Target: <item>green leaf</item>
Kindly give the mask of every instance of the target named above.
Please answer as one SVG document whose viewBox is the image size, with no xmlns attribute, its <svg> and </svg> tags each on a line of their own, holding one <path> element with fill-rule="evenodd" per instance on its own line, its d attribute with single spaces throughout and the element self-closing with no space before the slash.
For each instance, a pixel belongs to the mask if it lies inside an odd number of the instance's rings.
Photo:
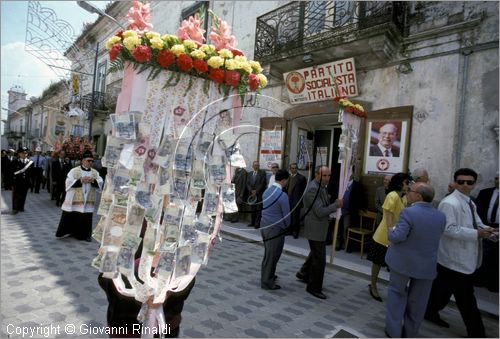
<svg viewBox="0 0 500 339">
<path fill-rule="evenodd" d="M 188 86 L 185 93 L 186 95 L 188 91 L 192 88 L 193 82 L 193 76 L 189 76 L 189 79 Z"/>
<path fill-rule="evenodd" d="M 210 83 L 210 80 L 209 79 L 205 79 L 203 89 L 205 94 L 208 95 Z"/>
</svg>

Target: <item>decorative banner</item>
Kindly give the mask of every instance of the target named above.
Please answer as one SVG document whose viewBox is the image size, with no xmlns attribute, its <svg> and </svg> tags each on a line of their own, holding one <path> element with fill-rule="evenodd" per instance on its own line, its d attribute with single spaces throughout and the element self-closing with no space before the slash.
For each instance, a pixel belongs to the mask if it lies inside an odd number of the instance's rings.
<svg viewBox="0 0 500 339">
<path fill-rule="evenodd" d="M 359 135 L 362 118 L 359 116 L 347 112 L 341 107 L 339 114 L 339 122 L 342 122 L 342 133 L 339 140 L 339 155 L 338 162 L 341 164 L 339 178 L 339 183 L 338 198 L 342 199 L 349 181 L 357 158 L 357 154 Z M 332 249 L 330 260 L 332 264 L 335 251 L 339 223 L 342 213 L 342 209 L 338 207 L 336 213 Z"/>
<path fill-rule="evenodd" d="M 260 148 L 259 161 L 262 168 L 270 168 L 272 163 L 277 163 L 281 165 L 282 157 L 282 152 L 283 134 L 281 130 L 273 131 L 267 131 L 263 130 L 261 134 L 261 144 Z"/>
<path fill-rule="evenodd" d="M 354 57 L 333 62 L 293 71 L 283 74 L 289 97 L 291 104 L 296 104 L 328 100 L 331 100 L 338 97 L 356 97 L 358 94 Z"/>
</svg>

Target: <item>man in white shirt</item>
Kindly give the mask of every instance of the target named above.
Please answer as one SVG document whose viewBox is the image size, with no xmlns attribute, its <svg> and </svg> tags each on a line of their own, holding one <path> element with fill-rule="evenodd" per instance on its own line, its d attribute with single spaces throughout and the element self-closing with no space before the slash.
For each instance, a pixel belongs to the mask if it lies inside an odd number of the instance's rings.
<svg viewBox="0 0 500 339">
<path fill-rule="evenodd" d="M 275 177 L 275 176 L 279 169 L 279 164 L 275 163 L 272 163 L 271 168 L 272 173 L 270 177 L 269 178 L 267 187 L 270 187 L 276 182 Z"/>
<path fill-rule="evenodd" d="M 461 168 L 454 173 L 455 191 L 443 199 L 439 205 L 439 210 L 446 214 L 446 227 L 440 242 L 438 253 L 437 277 L 434 281 L 425 316 L 426 319 L 442 327 L 449 327 L 448 323 L 441 319 L 439 313 L 448 303 L 452 294 L 455 298 L 456 303 L 466 327 L 468 337 L 482 338 L 486 336 L 484 327 L 474 294 L 473 275 L 476 269 L 481 266 L 482 254 L 482 239 L 490 237 L 493 229 L 483 224 L 477 213 L 475 205 L 469 195 L 474 188 L 477 178 L 477 174 L 474 170 L 467 168 Z"/>
<path fill-rule="evenodd" d="M 386 123 L 380 128 L 378 137 L 379 141 L 377 145 L 371 145 L 369 153 L 370 156 L 393 157 L 399 157 L 399 149 L 393 148 L 393 145 L 396 140 L 397 136 L 397 128 L 394 124 L 390 123 Z"/>
</svg>

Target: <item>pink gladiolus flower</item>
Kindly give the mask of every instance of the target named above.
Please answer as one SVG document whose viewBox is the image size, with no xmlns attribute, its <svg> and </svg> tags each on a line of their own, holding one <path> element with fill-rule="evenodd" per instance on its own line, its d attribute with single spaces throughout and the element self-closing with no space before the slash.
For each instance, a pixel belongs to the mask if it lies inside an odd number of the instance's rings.
<svg viewBox="0 0 500 339">
<path fill-rule="evenodd" d="M 154 27 L 150 22 L 150 5 L 141 3 L 140 1 L 134 0 L 132 6 L 129 10 L 126 18 L 129 24 L 127 29 L 134 30 L 139 32 L 143 32 L 145 30 L 150 30 Z"/>
<path fill-rule="evenodd" d="M 234 35 L 231 35 L 231 27 L 223 20 L 217 17 L 215 20 L 219 19 L 218 25 L 214 25 L 211 30 L 209 37 L 212 42 L 217 50 L 225 48 L 231 50 L 236 49 L 237 41 Z"/>
<path fill-rule="evenodd" d="M 192 40 L 200 44 L 202 44 L 205 40 L 204 33 L 206 31 L 201 28 L 202 22 L 196 15 L 196 17 L 190 16 L 187 20 L 183 20 L 181 24 L 176 33 L 177 37 L 183 40 Z"/>
</svg>

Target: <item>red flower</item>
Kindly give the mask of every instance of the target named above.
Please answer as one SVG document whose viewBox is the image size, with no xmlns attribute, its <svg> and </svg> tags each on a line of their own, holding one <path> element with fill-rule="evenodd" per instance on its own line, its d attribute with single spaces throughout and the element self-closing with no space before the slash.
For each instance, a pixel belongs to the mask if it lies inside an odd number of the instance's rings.
<svg viewBox="0 0 500 339">
<path fill-rule="evenodd" d="M 239 72 L 238 72 L 234 70 L 228 70 L 225 75 L 225 83 L 230 86 L 237 87 L 238 87 L 240 80 L 241 77 Z"/>
<path fill-rule="evenodd" d="M 193 61 L 191 57 L 185 54 L 181 54 L 177 59 L 176 62 L 179 67 L 182 70 L 180 71 L 186 72 L 190 70 L 193 66 Z"/>
<path fill-rule="evenodd" d="M 158 64 L 162 67 L 167 68 L 171 65 L 172 65 L 175 60 L 175 55 L 169 50 L 162 50 L 158 53 L 157 58 L 157 60 Z"/>
<path fill-rule="evenodd" d="M 224 82 L 225 73 L 223 69 L 210 69 L 209 76 L 210 79 L 215 82 L 220 84 Z"/>
<path fill-rule="evenodd" d="M 230 46 L 229 50 L 232 52 L 233 56 L 242 56 L 245 54 L 242 51 L 236 48 L 231 48 Z"/>
<path fill-rule="evenodd" d="M 111 61 L 115 61 L 120 53 L 122 47 L 119 43 L 113 45 L 109 52 L 110 60 Z"/>
<path fill-rule="evenodd" d="M 123 30 L 119 30 L 115 35 L 121 37 L 119 38 L 123 39 L 123 33 L 124 31 Z"/>
<path fill-rule="evenodd" d="M 197 59 L 193 61 L 193 66 L 199 74 L 200 73 L 204 73 L 208 72 L 208 64 L 203 60 Z"/>
<path fill-rule="evenodd" d="M 134 58 L 137 62 L 147 62 L 151 60 L 152 56 L 152 52 L 150 47 L 148 46 L 142 45 L 138 45 L 132 52 L 132 54 Z"/>
<path fill-rule="evenodd" d="M 255 91 L 258 87 L 260 83 L 260 81 L 257 75 L 252 73 L 252 74 L 249 75 L 248 80 L 248 85 L 251 91 Z"/>
</svg>

